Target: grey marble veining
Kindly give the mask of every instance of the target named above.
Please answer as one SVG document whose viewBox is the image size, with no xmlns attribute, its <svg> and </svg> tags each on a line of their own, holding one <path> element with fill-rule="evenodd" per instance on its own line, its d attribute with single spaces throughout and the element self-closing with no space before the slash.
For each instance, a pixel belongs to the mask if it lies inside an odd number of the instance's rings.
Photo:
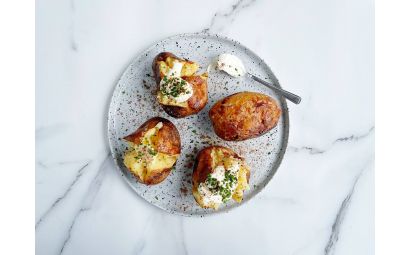
<svg viewBox="0 0 410 255">
<path fill-rule="evenodd" d="M 320 149 L 312 147 L 306 146 L 299 147 L 289 146 L 288 150 L 289 149 L 293 152 L 307 151 L 310 154 L 321 154 L 326 152 L 326 150 L 327 150 L 333 146 L 338 143 L 345 142 L 354 142 L 366 137 L 371 134 L 373 133 L 374 127 L 373 125 L 369 130 L 369 131 L 364 134 L 356 135 L 352 135 L 345 137 L 341 137 L 334 140 L 328 148 L 324 149 Z"/>
<path fill-rule="evenodd" d="M 355 179 L 352 187 L 344 199 L 338 211 L 333 224 L 331 234 L 329 238 L 328 242 L 325 248 L 325 255 L 332 254 L 334 254 L 335 246 L 337 242 L 339 239 L 340 228 L 344 220 L 345 216 L 350 204 L 352 196 L 354 193 L 355 189 L 360 177 L 362 176 L 363 171 L 365 171 L 367 166 L 365 168 L 361 169 L 358 175 Z"/>
<path fill-rule="evenodd" d="M 71 223 L 60 251 L 60 254 L 62 254 L 67 245 L 70 240 L 72 231 L 77 221 L 77 220 L 81 215 L 89 210 L 91 210 L 93 201 L 98 192 L 106 173 L 107 169 L 106 163 L 109 159 L 110 161 L 110 156 L 108 154 L 104 160 L 97 173 L 90 185 L 87 193 L 81 205 L 80 209 L 79 209 Z"/>
<path fill-rule="evenodd" d="M 296 254 L 300 255 L 333 254 L 374 254 L 374 87 L 374 53 L 373 0 L 327 1 L 323 0 L 301 1 L 236 0 L 232 1 L 116 1 L 104 0 L 97 3 L 73 0 L 63 2 L 43 0 L 36 2 L 36 209 L 35 225 L 37 254 L 224 254 Z M 170 35 L 201 31 L 219 33 L 239 41 L 263 58 L 271 67 L 283 87 L 302 96 L 303 100 L 299 106 L 288 105 L 291 125 L 288 150 L 276 175 L 263 191 L 247 203 L 229 213 L 203 218 L 184 218 L 161 211 L 137 196 L 122 179 L 108 154 L 106 122 L 109 101 L 118 78 L 133 58 L 153 43 Z M 185 16 L 176 14 L 196 14 L 187 23 Z"/>
<path fill-rule="evenodd" d="M 212 19 L 209 26 L 201 31 L 203 32 L 220 33 L 225 27 L 231 25 L 229 24 L 233 23 L 238 13 L 242 11 L 250 6 L 258 0 L 239 0 L 230 7 L 228 11 L 219 11 L 213 15 Z"/>
<path fill-rule="evenodd" d="M 78 170 L 74 180 L 73 180 L 69 186 L 63 194 L 64 195 L 59 196 L 47 210 L 36 222 L 35 226 L 37 229 L 37 227 L 47 216 L 53 209 L 56 206 L 64 199 L 73 187 L 77 182 L 82 175 L 84 170 L 89 164 L 89 162 L 88 162 L 85 164 Z"/>
</svg>

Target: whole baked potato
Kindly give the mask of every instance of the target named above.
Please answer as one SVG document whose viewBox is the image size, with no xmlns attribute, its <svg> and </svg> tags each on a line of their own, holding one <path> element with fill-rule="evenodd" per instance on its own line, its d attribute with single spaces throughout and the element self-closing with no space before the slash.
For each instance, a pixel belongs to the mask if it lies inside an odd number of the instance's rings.
<svg viewBox="0 0 410 255">
<path fill-rule="evenodd" d="M 177 58 L 174 54 L 167 52 L 162 52 L 155 57 L 153 61 L 152 67 L 157 85 L 157 100 L 165 111 L 170 115 L 177 118 L 185 117 L 197 113 L 204 108 L 208 100 L 207 82 L 208 74 L 204 73 L 200 75 L 195 74 L 199 67 L 197 63 L 185 59 Z"/>
<path fill-rule="evenodd" d="M 221 138 L 228 141 L 241 141 L 259 136 L 267 132 L 276 126 L 281 114 L 281 110 L 275 100 L 268 96 L 260 93 L 252 92 L 241 92 L 229 96 L 215 103 L 208 113 L 211 120 L 215 133 Z"/>
<path fill-rule="evenodd" d="M 248 186 L 250 175 L 250 170 L 244 159 L 238 156 L 235 152 L 228 148 L 220 146 L 210 146 L 201 150 L 196 157 L 192 178 L 193 187 L 192 191 L 195 199 L 200 206 L 204 208 L 211 208 L 216 210 L 221 204 L 233 199 L 238 203 L 242 201 L 243 195 Z"/>
<path fill-rule="evenodd" d="M 181 145 L 179 133 L 177 129 L 172 122 L 164 118 L 159 117 L 155 117 L 148 120 L 144 123 L 133 133 L 123 138 L 123 139 L 127 140 L 131 148 L 124 154 L 124 164 L 127 168 L 136 178 L 140 182 L 148 185 L 157 184 L 161 182 L 169 175 L 179 156 L 181 149 Z"/>
</svg>

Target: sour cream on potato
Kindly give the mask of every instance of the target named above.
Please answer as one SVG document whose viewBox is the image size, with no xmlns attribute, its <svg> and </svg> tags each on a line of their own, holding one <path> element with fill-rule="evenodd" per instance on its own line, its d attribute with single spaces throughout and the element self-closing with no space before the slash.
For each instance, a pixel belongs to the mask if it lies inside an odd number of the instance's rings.
<svg viewBox="0 0 410 255">
<path fill-rule="evenodd" d="M 179 103 L 187 101 L 193 94 L 193 90 L 192 85 L 181 78 L 181 72 L 184 64 L 178 61 L 174 61 L 173 66 L 163 78 L 160 83 L 160 89 L 164 95 L 165 95 L 176 102 Z"/>
<path fill-rule="evenodd" d="M 160 85 L 160 89 L 163 95 L 164 95 L 178 103 L 184 102 L 188 100 L 193 94 L 193 90 L 192 85 L 187 82 L 181 78 L 179 77 L 165 77 L 161 80 Z"/>
<path fill-rule="evenodd" d="M 224 188 L 222 189 L 229 189 L 229 197 L 224 198 L 227 200 L 231 199 L 234 191 L 238 185 L 238 172 L 240 167 L 240 163 L 236 160 L 231 160 L 231 165 L 226 169 L 221 165 L 217 166 L 214 170 L 210 175 L 210 177 L 215 179 L 217 183 L 216 189 Z M 224 202 L 224 199 L 219 191 L 212 190 L 216 187 L 210 187 L 210 185 L 207 181 L 199 184 L 198 190 L 202 197 L 204 204 L 208 206 L 212 204 L 216 204 L 218 206 Z M 232 184 L 231 186 L 228 185 L 225 173 L 226 171 L 230 173 L 234 176 L 236 180 Z"/>
</svg>

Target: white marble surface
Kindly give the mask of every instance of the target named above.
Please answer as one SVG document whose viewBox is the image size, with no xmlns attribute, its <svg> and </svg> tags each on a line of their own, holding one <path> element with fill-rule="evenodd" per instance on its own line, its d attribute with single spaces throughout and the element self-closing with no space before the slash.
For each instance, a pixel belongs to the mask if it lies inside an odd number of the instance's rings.
<svg viewBox="0 0 410 255">
<path fill-rule="evenodd" d="M 363 254 L 374 254 L 374 51 L 373 0 L 353 1 L 304 0 L 282 1 L 275 0 L 205 1 L 134 1 L 130 0 L 64 1 L 38 0 L 36 10 L 36 246 L 37 254 L 296 254 Z M 250 202 L 229 213 L 205 218 L 186 218 L 168 214 L 152 206 L 134 194 L 115 169 L 109 154 L 106 136 L 106 116 L 110 96 L 117 80 L 132 58 L 155 41 L 174 34 L 204 30 L 228 36 L 241 42 L 257 53 L 269 64 L 284 87 L 302 96 L 303 100 L 299 106 L 290 105 L 290 137 L 288 150 L 281 166 L 270 184 Z"/>
</svg>

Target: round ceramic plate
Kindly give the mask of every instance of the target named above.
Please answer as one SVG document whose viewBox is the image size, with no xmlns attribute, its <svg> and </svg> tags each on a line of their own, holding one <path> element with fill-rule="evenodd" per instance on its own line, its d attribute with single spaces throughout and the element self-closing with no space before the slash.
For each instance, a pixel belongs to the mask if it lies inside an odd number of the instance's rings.
<svg viewBox="0 0 410 255">
<path fill-rule="evenodd" d="M 190 216 L 203 216 L 208 214 L 225 212 L 246 202 L 264 188 L 274 175 L 279 166 L 286 149 L 289 129 L 288 109 L 285 100 L 266 87 L 248 78 L 234 78 L 213 69 L 209 71 L 208 88 L 209 101 L 206 106 L 199 114 L 180 119 L 175 119 L 164 112 L 156 100 L 156 86 L 151 65 L 154 58 L 158 53 L 165 51 L 171 52 L 179 57 L 189 59 L 198 63 L 202 68 L 199 73 L 206 71 L 208 65 L 212 62 L 222 53 L 230 53 L 239 57 L 244 63 L 248 71 L 278 86 L 278 81 L 270 69 L 263 60 L 254 53 L 236 41 L 221 36 L 201 33 L 197 34 L 183 34 L 170 37 L 163 40 L 152 46 L 133 60 L 120 79 L 113 93 L 108 115 L 108 137 L 113 158 L 121 173 L 137 194 L 152 204 L 171 213 Z M 250 189 L 245 192 L 243 202 L 239 204 L 231 201 L 223 205 L 216 211 L 199 207 L 192 196 L 192 188 L 191 179 L 193 162 L 198 151 L 208 145 L 222 145 L 230 148 L 246 159 L 251 168 L 250 183 Z M 182 150 L 175 169 L 162 183 L 152 186 L 147 186 L 136 181 L 123 164 L 122 157 L 128 145 L 121 138 L 133 132 L 148 119 L 156 116 L 160 116 L 168 119 L 174 123 L 178 129 L 181 137 Z M 210 108 L 216 101 L 239 91 L 252 91 L 264 93 L 272 97 L 278 101 L 282 110 L 282 115 L 276 127 L 267 133 L 257 138 L 238 142 L 226 142 L 215 135 L 208 114 Z"/>
</svg>

